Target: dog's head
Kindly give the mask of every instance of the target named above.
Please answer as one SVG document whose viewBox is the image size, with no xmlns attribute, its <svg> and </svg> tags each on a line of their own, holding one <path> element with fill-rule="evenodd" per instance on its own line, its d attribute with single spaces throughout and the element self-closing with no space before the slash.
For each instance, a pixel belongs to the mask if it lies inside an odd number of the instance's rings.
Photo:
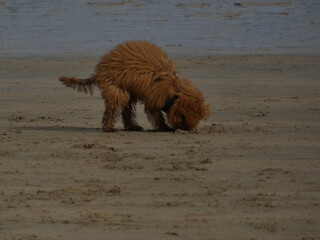
<svg viewBox="0 0 320 240">
<path fill-rule="evenodd" d="M 180 78 L 176 72 L 176 71 L 172 70 L 172 71 L 161 72 L 154 74 L 153 78 L 152 79 L 151 85 L 148 91 L 145 96 L 144 101 L 145 107 L 151 109 L 157 109 L 159 110 L 179 92 L 179 86 Z"/>
<path fill-rule="evenodd" d="M 199 121 L 207 119 L 210 114 L 210 108 L 208 102 L 207 104 L 201 94 L 194 95 L 184 91 L 182 91 L 173 97 L 162 109 L 167 115 L 167 120 L 170 125 L 175 129 L 190 130 L 194 128 L 198 125 Z"/>
</svg>

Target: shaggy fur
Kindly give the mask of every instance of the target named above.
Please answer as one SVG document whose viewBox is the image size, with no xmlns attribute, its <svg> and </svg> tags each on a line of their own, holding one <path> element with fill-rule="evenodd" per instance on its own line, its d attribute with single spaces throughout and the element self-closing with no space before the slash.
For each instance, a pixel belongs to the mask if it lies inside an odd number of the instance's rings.
<svg viewBox="0 0 320 240">
<path fill-rule="evenodd" d="M 115 131 L 114 124 L 116 120 L 121 114 L 123 123 L 126 130 L 137 131 L 142 130 L 142 127 L 137 124 L 135 113 L 135 105 L 138 101 L 144 104 L 147 116 L 156 131 L 168 131 L 173 130 L 166 123 L 161 110 L 166 110 L 169 125 L 175 129 L 190 129 L 196 126 L 200 120 L 206 118 L 209 114 L 208 105 L 204 103 L 202 95 L 189 81 L 178 76 L 174 63 L 165 52 L 155 45 L 149 42 L 143 41 L 131 41 L 119 45 L 107 54 L 101 57 L 101 61 L 97 64 L 95 72 L 92 76 L 86 79 L 80 79 L 72 77 L 60 77 L 59 80 L 66 86 L 77 90 L 81 92 L 92 94 L 94 85 L 98 87 L 105 102 L 105 109 L 102 121 L 102 131 L 111 132 Z"/>
</svg>

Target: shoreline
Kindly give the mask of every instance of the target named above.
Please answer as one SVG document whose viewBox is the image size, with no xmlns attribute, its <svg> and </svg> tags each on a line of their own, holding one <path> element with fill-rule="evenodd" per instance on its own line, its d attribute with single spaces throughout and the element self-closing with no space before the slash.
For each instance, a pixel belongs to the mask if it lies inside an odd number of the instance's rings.
<svg viewBox="0 0 320 240">
<path fill-rule="evenodd" d="M 318 52 L 311 48 L 305 49 L 297 49 L 296 51 L 276 50 L 270 50 L 260 51 L 256 49 L 238 50 L 223 51 L 219 52 L 213 50 L 207 49 L 198 49 L 190 50 L 183 48 L 176 50 L 176 47 L 167 47 L 165 46 L 160 48 L 165 51 L 172 59 L 182 59 L 187 57 L 198 58 L 210 56 L 215 57 L 225 57 L 248 56 L 306 56 L 316 56 L 320 55 L 320 51 Z M 2 60 L 11 59 L 39 59 L 43 60 L 62 59 L 72 59 L 76 58 L 85 59 L 95 59 L 99 60 L 102 55 L 106 54 L 118 45 L 116 43 L 114 46 L 98 53 L 80 52 L 73 52 L 61 54 L 44 53 L 36 54 L 3 54 L 0 59 Z"/>
</svg>

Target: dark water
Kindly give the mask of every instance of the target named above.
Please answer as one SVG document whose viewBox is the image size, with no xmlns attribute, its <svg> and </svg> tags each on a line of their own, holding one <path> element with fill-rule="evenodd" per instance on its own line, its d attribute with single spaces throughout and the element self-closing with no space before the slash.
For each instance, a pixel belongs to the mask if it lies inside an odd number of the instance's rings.
<svg viewBox="0 0 320 240">
<path fill-rule="evenodd" d="M 118 43 L 123 41 L 135 39 L 150 40 L 173 52 L 185 52 L 215 54 L 250 53 L 320 53 L 320 0 L 297 1 L 278 0 L 255 0 L 246 1 L 214 0 L 209 1 L 197 0 L 183 1 L 166 0 L 158 1 L 154 0 L 126 1 L 63 0 L 0 0 L 0 50 L 1 56 L 57 55 L 69 55 L 73 54 L 91 56 L 100 55 Z"/>
</svg>

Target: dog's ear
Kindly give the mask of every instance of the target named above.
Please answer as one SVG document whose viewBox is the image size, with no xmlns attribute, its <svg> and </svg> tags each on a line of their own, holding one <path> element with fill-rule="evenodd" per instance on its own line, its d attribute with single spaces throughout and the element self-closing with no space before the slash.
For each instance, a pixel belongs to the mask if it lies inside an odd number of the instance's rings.
<svg viewBox="0 0 320 240">
<path fill-rule="evenodd" d="M 171 118 L 171 122 L 174 123 L 175 126 L 181 126 L 181 125 L 186 119 L 186 117 L 182 114 L 175 114 L 177 115 L 172 115 Z"/>
</svg>

